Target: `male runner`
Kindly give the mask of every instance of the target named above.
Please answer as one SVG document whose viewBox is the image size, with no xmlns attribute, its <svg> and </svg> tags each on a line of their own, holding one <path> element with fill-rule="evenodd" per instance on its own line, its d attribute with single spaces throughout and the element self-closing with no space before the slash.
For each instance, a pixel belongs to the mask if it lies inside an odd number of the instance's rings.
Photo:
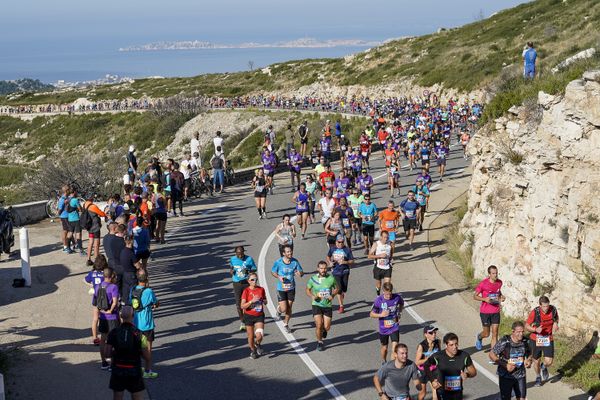
<svg viewBox="0 0 600 400">
<path fill-rule="evenodd" d="M 380 352 L 382 363 L 387 362 L 388 345 L 391 338 L 392 350 L 392 360 L 396 358 L 395 348 L 399 341 L 399 320 L 404 307 L 404 301 L 401 295 L 393 293 L 393 286 L 391 282 L 385 282 L 383 285 L 383 294 L 376 297 L 370 313 L 370 318 L 379 318 L 379 337 L 381 345 Z"/>
<path fill-rule="evenodd" d="M 348 289 L 350 267 L 354 262 L 354 258 L 351 249 L 346 246 L 344 238 L 342 235 L 337 235 L 336 240 L 335 247 L 329 249 L 327 256 L 327 261 L 328 265 L 332 270 L 332 274 L 335 278 L 338 291 L 337 295 L 339 306 L 338 313 L 344 313 L 344 307 L 343 303 L 345 295 Z"/>
<path fill-rule="evenodd" d="M 367 258 L 375 260 L 375 264 L 373 268 L 373 275 L 375 282 L 377 296 L 379 296 L 382 282 L 390 282 L 392 273 L 392 265 L 393 251 L 389 239 L 389 233 L 386 231 L 380 231 L 380 239 L 373 244 Z"/>
<path fill-rule="evenodd" d="M 241 331 L 245 330 L 245 325 L 243 319 L 243 311 L 240 306 L 241 302 L 241 295 L 245 288 L 249 286 L 248 280 L 248 273 L 257 271 L 257 267 L 252 257 L 245 255 L 245 250 L 243 246 L 237 246 L 235 249 L 235 256 L 232 256 L 230 260 L 230 273 L 232 278 L 236 307 L 241 324 L 239 330 Z"/>
<path fill-rule="evenodd" d="M 526 400 L 527 389 L 526 384 L 526 368 L 531 367 L 531 352 L 527 340 L 523 336 L 525 328 L 523 322 L 519 321 L 515 321 L 512 325 L 512 333 L 501 338 L 492 349 L 489 354 L 491 360 L 498 365 L 497 374 L 499 377 L 499 387 L 501 400 L 511 400 L 513 391 L 517 400 Z"/>
<path fill-rule="evenodd" d="M 367 170 L 363 168 L 361 172 L 361 175 L 356 179 L 356 183 L 363 195 L 371 194 L 371 190 L 373 185 L 373 177 L 368 174 Z"/>
<path fill-rule="evenodd" d="M 482 325 L 482 331 L 477 334 L 475 346 L 478 350 L 482 350 L 482 339 L 490 336 L 490 326 L 491 328 L 491 347 L 494 347 L 498 339 L 498 330 L 500 322 L 500 312 L 501 304 L 505 299 L 501 292 L 502 281 L 498 279 L 498 270 L 496 266 L 492 265 L 488 267 L 488 277 L 482 280 L 475 289 L 473 299 L 481 302 L 480 311 L 480 317 Z"/>
<path fill-rule="evenodd" d="M 547 381 L 549 377 L 548 367 L 552 366 L 554 354 L 554 341 L 553 334 L 557 332 L 559 328 L 559 317 L 556 308 L 550 304 L 550 299 L 546 296 L 539 297 L 539 306 L 534 308 L 530 313 L 527 319 L 525 327 L 528 332 L 531 332 L 530 337 L 530 346 L 533 358 L 533 364 L 536 375 L 535 386 L 541 386 L 543 381 Z M 543 364 L 541 358 L 542 354 L 544 357 Z"/>
<path fill-rule="evenodd" d="M 285 315 L 283 323 L 287 333 L 292 333 L 289 327 L 289 323 L 292 313 L 292 308 L 295 297 L 295 277 L 301 277 L 305 274 L 300 264 L 296 259 L 292 257 L 293 253 L 292 248 L 288 245 L 283 245 L 283 255 L 280 259 L 276 260 L 271 271 L 272 276 L 278 279 L 277 285 L 278 301 L 278 312 Z"/>
<path fill-rule="evenodd" d="M 373 379 L 374 385 L 381 400 L 410 400 L 409 389 L 409 384 L 411 379 L 417 390 L 421 390 L 422 383 L 420 382 L 418 370 L 414 362 L 408 359 L 408 348 L 404 343 L 400 343 L 395 346 L 394 351 L 395 356 L 392 361 L 387 362 L 382 365 Z"/>
<path fill-rule="evenodd" d="M 331 275 L 327 273 L 327 263 L 321 260 L 317 265 L 318 273 L 312 276 L 307 282 L 306 293 L 312 300 L 312 310 L 315 323 L 317 344 L 317 351 L 324 351 L 324 346 L 323 339 L 326 338 L 331 326 L 332 312 L 332 299 L 338 292 L 335 278 Z"/>
<path fill-rule="evenodd" d="M 360 192 L 358 188 L 355 187 L 352 192 L 352 193 L 347 199 L 349 205 L 353 212 L 352 225 L 352 230 L 354 234 L 354 244 L 359 246 L 362 241 L 362 238 L 360 233 L 361 223 L 361 219 L 359 215 L 359 208 L 362 203 L 364 203 L 364 198 Z"/>
<path fill-rule="evenodd" d="M 458 342 L 458 336 L 453 333 L 447 333 L 443 339 L 445 345 L 445 349 L 431 355 L 424 364 L 425 373 L 431 383 L 433 388 L 437 391 L 438 398 L 445 400 L 463 400 L 463 383 L 466 379 L 475 377 L 477 373 L 470 355 L 464 351 L 459 349 Z M 435 368 L 430 368 L 435 365 Z"/>
<path fill-rule="evenodd" d="M 379 228 L 381 232 L 384 231 L 388 232 L 389 236 L 390 243 L 393 251 L 394 251 L 396 238 L 396 233 L 399 223 L 399 213 L 395 209 L 395 204 L 391 199 L 388 203 L 387 209 L 384 210 L 379 213 Z"/>
<path fill-rule="evenodd" d="M 369 250 L 373 244 L 375 231 L 375 221 L 377 217 L 377 208 L 374 203 L 371 203 L 371 198 L 370 194 L 366 194 L 368 195 L 364 195 L 364 202 L 359 205 L 358 212 L 359 216 L 361 219 L 362 230 L 364 238 L 365 254 L 368 254 Z"/>
<path fill-rule="evenodd" d="M 403 221 L 403 225 L 404 231 L 409 242 L 409 247 L 412 249 L 414 238 L 415 230 L 417 225 L 417 221 L 420 217 L 421 210 L 418 203 L 415 199 L 415 193 L 411 190 L 409 190 L 407 198 L 402 201 L 399 206 Z"/>
</svg>

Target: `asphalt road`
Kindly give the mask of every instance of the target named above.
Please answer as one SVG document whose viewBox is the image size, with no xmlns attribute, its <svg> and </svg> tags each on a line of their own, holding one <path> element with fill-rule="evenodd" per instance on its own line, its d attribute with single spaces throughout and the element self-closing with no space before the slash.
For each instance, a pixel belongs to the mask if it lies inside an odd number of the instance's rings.
<svg viewBox="0 0 600 400">
<path fill-rule="evenodd" d="M 258 221 L 250 186 L 229 188 L 227 193 L 213 199 L 196 202 L 189 206 L 185 217 L 169 219 L 167 244 L 155 251 L 156 258 L 149 270 L 152 284 L 162 305 L 156 313 L 157 323 L 154 357 L 160 378 L 147 382 L 149 397 L 153 399 L 217 399 L 330 399 L 337 393 L 340 399 L 376 399 L 377 395 L 372 384 L 372 376 L 380 365 L 377 321 L 368 317 L 375 294 L 371 263 L 365 258 L 362 247 L 354 251 L 358 261 L 352 268 L 344 315 L 334 312 L 333 323 L 324 352 L 317 352 L 309 299 L 303 293 L 309 274 L 299 280 L 291 327 L 293 334 L 285 336 L 271 317 L 267 318 L 264 345 L 267 354 L 257 360 L 250 359 L 245 332 L 240 332 L 227 263 L 237 245 L 246 245 L 246 253 L 258 262 L 262 248 L 267 278 L 261 285 L 269 287 L 272 303 L 275 292 L 275 279 L 270 276 L 270 268 L 278 257 L 276 241 L 268 239 L 284 213 L 294 214 L 288 175 L 279 174 L 275 194 L 267 198 L 268 220 Z M 317 261 L 325 258 L 327 250 L 321 224 L 311 224 L 306 240 L 296 240 L 294 255 L 307 273 L 315 272 Z M 422 320 L 405 310 L 401 319 L 401 341 L 408 345 L 411 359 L 422 336 Z M 466 383 L 466 399 L 496 399 L 498 385 L 482 374 Z M 382 157 L 378 151 L 372 158 L 372 176 L 377 178 L 373 198 L 380 209 L 386 206 L 388 195 Z M 416 257 L 399 238 L 393 281 L 400 282 L 403 274 L 415 273 L 402 268 L 405 261 L 416 262 L 429 256 L 425 251 Z M 461 151 L 454 147 L 449 160 L 447 178 L 441 184 L 435 183 L 432 196 L 443 196 L 445 183 L 464 171 L 466 164 Z M 410 172 L 404 167 L 401 174 L 403 196 L 414 183 L 416 171 Z M 403 294 L 408 303 L 419 298 L 420 293 L 408 291 Z M 425 234 L 416 237 L 417 248 L 425 246 Z M 296 350 L 287 340 L 297 341 Z M 432 172 L 433 179 L 437 181 L 437 172 Z"/>
</svg>

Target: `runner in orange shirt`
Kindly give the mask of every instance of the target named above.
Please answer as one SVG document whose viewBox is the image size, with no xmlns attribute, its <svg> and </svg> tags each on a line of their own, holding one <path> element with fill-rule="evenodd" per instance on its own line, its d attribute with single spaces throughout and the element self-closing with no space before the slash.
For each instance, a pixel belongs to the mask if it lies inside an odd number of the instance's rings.
<svg viewBox="0 0 600 400">
<path fill-rule="evenodd" d="M 400 215 L 398 211 L 396 211 L 394 202 L 390 200 L 388 203 L 387 209 L 384 210 L 379 213 L 379 227 L 381 232 L 385 231 L 389 233 L 389 238 L 393 255 L 395 245 L 396 235 L 396 231 L 399 225 L 399 217 Z"/>
</svg>

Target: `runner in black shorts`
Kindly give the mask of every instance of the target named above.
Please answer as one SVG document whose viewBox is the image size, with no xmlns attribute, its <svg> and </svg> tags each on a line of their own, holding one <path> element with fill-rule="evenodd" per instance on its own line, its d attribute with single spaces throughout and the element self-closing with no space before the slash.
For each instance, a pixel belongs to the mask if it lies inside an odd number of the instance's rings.
<svg viewBox="0 0 600 400">
<path fill-rule="evenodd" d="M 261 343 L 264 336 L 264 308 L 267 303 L 265 289 L 257 285 L 257 275 L 254 271 L 248 274 L 249 286 L 243 291 L 241 299 L 241 307 L 244 311 L 244 315 L 243 319 L 246 326 L 248 341 L 251 351 L 250 358 L 255 359 L 263 354 Z"/>
<path fill-rule="evenodd" d="M 332 303 L 333 297 L 337 294 L 338 290 L 336 283 L 335 278 L 327 272 L 327 263 L 324 261 L 320 261 L 317 267 L 318 273 L 312 276 L 307 283 L 306 292 L 307 296 L 312 299 L 312 309 L 316 332 L 317 346 L 317 351 L 324 351 L 323 339 L 326 338 L 331 326 L 332 312 Z"/>
</svg>

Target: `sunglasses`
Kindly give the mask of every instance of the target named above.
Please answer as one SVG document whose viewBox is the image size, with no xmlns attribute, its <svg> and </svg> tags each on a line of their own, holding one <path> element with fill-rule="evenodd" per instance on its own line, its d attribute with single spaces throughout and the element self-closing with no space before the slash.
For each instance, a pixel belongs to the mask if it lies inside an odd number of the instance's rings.
<svg viewBox="0 0 600 400">
<path fill-rule="evenodd" d="M 257 279 L 253 279 L 255 278 L 251 279 L 248 279 L 248 281 L 253 282 L 257 281 Z"/>
<path fill-rule="evenodd" d="M 336 243 L 340 244 L 344 244 L 344 241 L 336 241 Z"/>
</svg>

